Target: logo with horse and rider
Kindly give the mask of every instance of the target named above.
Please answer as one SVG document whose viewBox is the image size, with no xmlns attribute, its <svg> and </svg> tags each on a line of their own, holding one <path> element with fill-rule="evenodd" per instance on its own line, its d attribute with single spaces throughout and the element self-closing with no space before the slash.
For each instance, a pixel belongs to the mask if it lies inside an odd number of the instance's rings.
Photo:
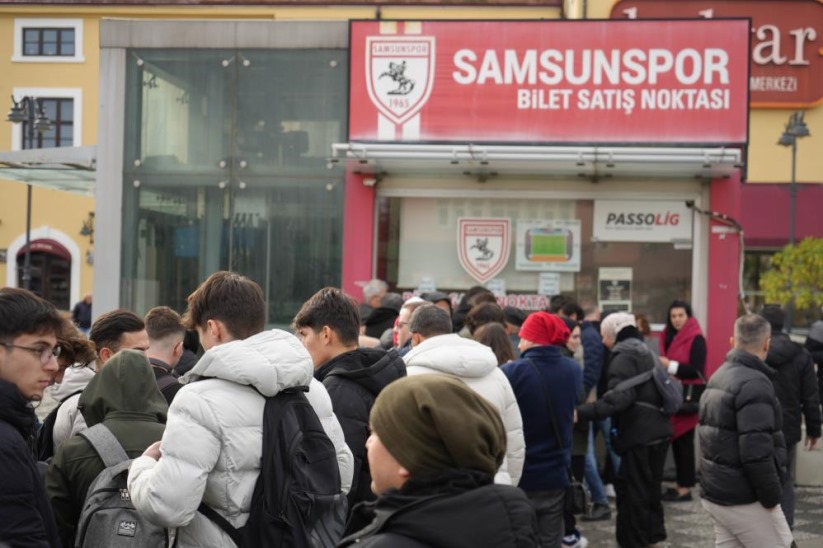
<svg viewBox="0 0 823 548">
<path fill-rule="evenodd" d="M 484 283 L 493 278 L 503 270 L 507 264 L 510 255 L 511 223 L 510 218 L 459 218 L 458 223 L 458 252 L 459 260 L 464 269 L 476 280 L 480 283 Z"/>
<path fill-rule="evenodd" d="M 381 114 L 397 125 L 403 125 L 417 115 L 431 94 L 434 78 L 434 68 L 435 42 L 434 37 L 389 35 L 366 37 L 366 80 L 369 96 Z"/>
</svg>

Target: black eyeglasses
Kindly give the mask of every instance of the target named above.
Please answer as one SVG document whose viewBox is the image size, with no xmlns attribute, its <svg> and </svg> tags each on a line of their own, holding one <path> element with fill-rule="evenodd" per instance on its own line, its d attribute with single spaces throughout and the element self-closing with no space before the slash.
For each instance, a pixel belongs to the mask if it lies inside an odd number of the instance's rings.
<svg viewBox="0 0 823 548">
<path fill-rule="evenodd" d="M 29 351 L 38 355 L 40 362 L 44 365 L 48 363 L 52 357 L 57 358 L 60 356 L 62 350 L 60 346 L 51 347 L 42 345 L 34 347 L 23 346 L 6 343 L 0 343 L 0 346 L 8 348 L 15 348 Z"/>
</svg>

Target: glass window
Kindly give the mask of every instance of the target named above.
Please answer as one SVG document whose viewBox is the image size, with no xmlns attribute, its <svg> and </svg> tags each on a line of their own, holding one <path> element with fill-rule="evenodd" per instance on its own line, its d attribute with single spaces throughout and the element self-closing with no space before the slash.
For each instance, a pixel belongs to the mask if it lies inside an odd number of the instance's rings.
<svg viewBox="0 0 823 548">
<path fill-rule="evenodd" d="M 507 294 L 524 297 L 515 304 L 525 309 L 545 306 L 545 300 L 537 297 L 541 273 L 517 264 L 518 245 L 528 246 L 526 224 L 533 221 L 574 221 L 569 226 L 579 226 L 580 250 L 578 271 L 558 272 L 561 293 L 571 296 L 579 302 L 595 301 L 603 307 L 624 307 L 647 316 L 652 323 L 663 323 L 668 304 L 675 298 L 690 300 L 692 281 L 692 249 L 675 249 L 672 243 L 636 242 L 593 242 L 592 235 L 594 201 L 590 200 L 570 200 L 399 198 L 383 198 L 378 201 L 378 218 L 377 277 L 388 281 L 397 291 L 414 291 L 425 277 L 432 279 L 439 290 L 459 294 L 477 283 L 460 264 L 457 247 L 458 219 L 462 217 L 502 217 L 511 219 L 511 250 L 508 262 L 496 277 L 504 281 Z M 553 242 L 563 247 L 562 254 L 571 253 L 568 234 L 563 242 Z M 629 282 L 611 283 L 627 277 Z"/>
<path fill-rule="evenodd" d="M 72 28 L 25 28 L 22 33 L 23 43 L 23 53 L 27 56 L 74 56 L 75 52 L 75 30 Z"/>
<path fill-rule="evenodd" d="M 257 280 L 266 294 L 269 323 L 287 325 L 304 301 L 320 287 L 340 284 L 343 201 L 343 173 L 327 170 L 326 163 L 331 143 L 345 138 L 347 83 L 344 72 L 348 59 L 344 50 L 132 50 L 128 54 L 124 191 L 123 305 L 142 313 L 159 303 L 185 310 L 187 296 L 212 272 L 227 268 Z"/>
</svg>

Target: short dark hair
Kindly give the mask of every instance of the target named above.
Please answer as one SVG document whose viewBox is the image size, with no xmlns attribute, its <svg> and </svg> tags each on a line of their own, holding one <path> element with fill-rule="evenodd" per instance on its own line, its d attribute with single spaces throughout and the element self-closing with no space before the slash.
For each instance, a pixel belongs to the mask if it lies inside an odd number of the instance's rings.
<svg viewBox="0 0 823 548">
<path fill-rule="evenodd" d="M 502 365 L 515 359 L 515 355 L 511 340 L 507 334 L 505 328 L 497 323 L 491 323 L 480 326 L 475 333 L 475 339 L 480 343 L 491 348 L 497 359 L 498 365 Z"/>
<path fill-rule="evenodd" d="M 121 338 L 124 333 L 140 332 L 145 329 L 145 324 L 143 320 L 131 311 L 124 309 L 116 309 L 100 316 L 94 323 L 89 334 L 89 338 L 95 345 L 97 352 L 104 348 L 108 348 L 114 353 L 120 350 Z"/>
<path fill-rule="evenodd" d="M 186 330 L 181 317 L 177 312 L 166 306 L 158 306 L 150 310 L 146 315 L 144 319 L 148 336 L 150 340 L 158 341 L 174 335 L 184 337 Z"/>
<path fill-rule="evenodd" d="M 63 319 L 57 309 L 50 303 L 27 290 L 9 287 L 0 289 L 0 341 L 9 342 L 21 335 L 34 334 L 60 334 L 63 324 Z"/>
<path fill-rule="evenodd" d="M 265 301 L 262 289 L 256 282 L 244 276 L 228 271 L 218 271 L 209 276 L 188 298 L 188 307 L 184 319 L 187 327 L 194 329 L 198 327 L 204 328 L 209 320 L 216 320 L 223 323 L 231 336 L 238 339 L 245 339 L 262 331 L 265 326 Z"/>
<path fill-rule="evenodd" d="M 763 308 L 761 315 L 768 321 L 773 331 L 779 332 L 783 330 L 785 323 L 785 314 L 782 308 L 779 304 L 766 304 Z"/>
<path fill-rule="evenodd" d="M 77 364 L 80 366 L 87 366 L 96 359 L 95 344 L 84 336 L 70 319 L 66 319 L 61 330 L 57 335 L 57 344 L 61 349 L 61 353 L 57 361 L 70 365 Z"/>
<path fill-rule="evenodd" d="M 477 328 L 488 323 L 498 323 L 505 327 L 506 318 L 504 311 L 498 304 L 486 303 L 482 303 L 473 307 L 466 316 L 465 324 L 473 335 Z"/>
<path fill-rule="evenodd" d="M 293 329 L 310 328 L 315 332 L 319 332 L 326 325 L 336 333 L 341 343 L 347 345 L 358 344 L 360 317 L 358 307 L 355 301 L 338 288 L 326 287 L 314 294 L 302 307 L 293 320 Z"/>
<path fill-rule="evenodd" d="M 409 329 L 412 334 L 416 333 L 426 338 L 452 333 L 452 323 L 450 315 L 443 309 L 432 304 L 427 304 L 417 308 L 411 315 L 409 323 Z"/>
<path fill-rule="evenodd" d="M 564 304 L 561 310 L 564 315 L 570 318 L 574 316 L 577 321 L 582 321 L 585 315 L 583 309 L 575 300 L 571 300 Z"/>
</svg>

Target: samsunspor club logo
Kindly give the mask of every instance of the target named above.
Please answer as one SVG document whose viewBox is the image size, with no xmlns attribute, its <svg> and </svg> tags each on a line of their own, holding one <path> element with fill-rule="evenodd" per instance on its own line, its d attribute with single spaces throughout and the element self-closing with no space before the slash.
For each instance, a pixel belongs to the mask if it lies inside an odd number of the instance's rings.
<svg viewBox="0 0 823 548">
<path fill-rule="evenodd" d="M 434 81 L 435 67 L 435 37 L 410 34 L 389 34 L 367 37 L 365 54 L 366 86 L 371 100 L 379 112 L 379 125 L 384 125 L 386 121 L 395 126 L 414 126 L 419 128 L 419 113 L 431 95 Z M 419 24 L 406 23 L 406 32 L 419 29 Z M 408 131 L 404 131 L 407 137 L 411 136 Z"/>
</svg>

